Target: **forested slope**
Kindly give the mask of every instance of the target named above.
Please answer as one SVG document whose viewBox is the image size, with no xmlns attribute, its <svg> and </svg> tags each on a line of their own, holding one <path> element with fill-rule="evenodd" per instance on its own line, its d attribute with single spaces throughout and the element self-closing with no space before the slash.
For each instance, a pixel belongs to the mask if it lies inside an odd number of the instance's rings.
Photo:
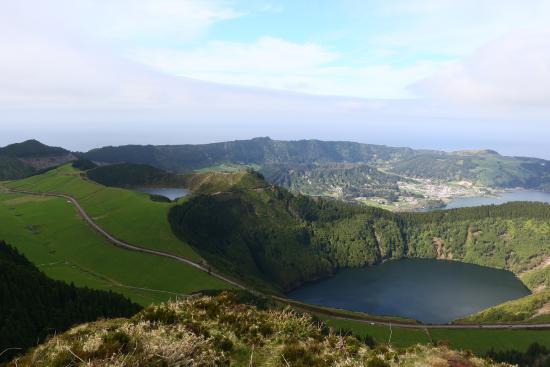
<svg viewBox="0 0 550 367">
<path fill-rule="evenodd" d="M 0 180 L 13 179 L 18 179 L 26 177 L 52 167 L 57 166 L 75 159 L 71 152 L 59 147 L 51 147 L 34 140 L 28 140 L 24 142 L 13 144 L 0 148 Z"/>
<path fill-rule="evenodd" d="M 0 357 L 0 361 L 5 360 L 16 352 L 36 344 L 38 338 L 44 338 L 50 334 L 63 331 L 76 324 L 88 321 L 92 321 L 102 317 L 114 317 L 129 316 L 137 312 L 141 307 L 131 302 L 123 296 L 114 293 L 81 288 L 48 278 L 16 250 L 0 240 L 0 352 L 7 348 L 21 348 L 4 354 Z"/>
<path fill-rule="evenodd" d="M 245 188 L 241 187 L 209 195 L 197 195 L 184 203 L 171 209 L 169 219 L 175 233 L 189 243 L 215 267 L 246 279 L 274 284 L 282 289 L 288 289 L 310 280 L 329 275 L 338 268 L 371 265 L 389 259 L 408 257 L 451 259 L 511 270 L 517 274 L 534 268 L 550 256 L 550 205 L 533 203 L 511 203 L 499 206 L 491 206 L 424 213 L 399 214 L 371 207 L 355 206 L 340 202 L 291 194 L 286 190 L 275 186 L 261 185 Z M 532 284 L 534 288 L 547 284 Z"/>
</svg>

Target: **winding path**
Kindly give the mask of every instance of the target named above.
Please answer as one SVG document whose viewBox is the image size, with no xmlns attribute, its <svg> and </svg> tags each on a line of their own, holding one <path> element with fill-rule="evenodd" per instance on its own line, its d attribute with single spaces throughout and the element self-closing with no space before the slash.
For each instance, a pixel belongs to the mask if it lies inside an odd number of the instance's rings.
<svg viewBox="0 0 550 367">
<path fill-rule="evenodd" d="M 228 283 L 240 289 L 248 291 L 255 294 L 260 294 L 259 292 L 223 275 L 213 271 L 209 268 L 188 259 L 162 251 L 150 249 L 126 242 L 116 238 L 101 227 L 90 217 L 74 197 L 66 194 L 50 192 L 36 192 L 14 189 L 3 187 L 5 191 L 12 193 L 39 196 L 49 196 L 63 198 L 72 203 L 81 217 L 96 231 L 114 245 L 121 248 L 125 249 L 167 258 L 180 262 L 205 272 L 212 276 Z M 335 315 L 335 314 L 313 306 L 302 307 L 295 301 L 274 295 L 265 295 L 282 303 L 294 306 L 313 313 L 326 315 L 335 318 L 363 323 L 372 325 L 389 326 L 397 326 L 401 328 L 418 329 L 550 329 L 550 323 L 542 324 L 412 324 L 374 320 L 369 320 L 365 318 Z"/>
</svg>

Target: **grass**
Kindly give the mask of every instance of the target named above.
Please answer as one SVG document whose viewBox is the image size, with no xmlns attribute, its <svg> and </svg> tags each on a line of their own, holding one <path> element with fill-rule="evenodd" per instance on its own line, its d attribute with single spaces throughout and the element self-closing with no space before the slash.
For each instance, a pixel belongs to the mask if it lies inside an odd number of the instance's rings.
<svg viewBox="0 0 550 367">
<path fill-rule="evenodd" d="M 515 349 L 523 352 L 534 342 L 550 347 L 550 330 L 496 329 L 409 329 L 392 326 L 391 333 L 391 344 L 400 347 L 408 347 L 419 343 L 442 342 L 454 349 L 469 350 L 479 355 L 483 355 L 492 348 L 496 350 L 504 350 Z M 330 326 L 337 330 L 341 329 L 350 331 L 355 335 L 363 337 L 367 335 L 373 337 L 378 343 L 384 343 L 390 341 L 390 327 L 328 317 L 323 316 L 319 317 Z"/>
<path fill-rule="evenodd" d="M 86 286 L 97 289 L 112 290 L 125 295 L 143 305 L 164 301 L 174 297 L 178 294 L 186 294 L 204 289 L 223 289 L 228 288 L 227 284 L 196 269 L 172 260 L 117 248 L 98 235 L 78 216 L 74 207 L 65 200 L 60 198 L 0 193 L 0 238 L 16 247 L 45 273 L 52 278 L 74 283 L 78 286 Z"/>
<path fill-rule="evenodd" d="M 449 366 L 490 367 L 496 364 L 475 357 L 467 353 L 454 351 L 445 347 L 419 346 L 405 350 L 385 346 L 373 347 L 353 337 L 327 332 L 308 316 L 282 310 L 261 309 L 240 303 L 232 293 L 223 293 L 215 297 L 197 297 L 147 308 L 130 319 L 103 320 L 79 326 L 63 334 L 57 335 L 20 358 L 16 363 L 21 366 L 104 366 L 108 365 L 125 366 L 281 366 L 308 367 L 350 366 L 408 367 L 419 366 Z"/>
<path fill-rule="evenodd" d="M 22 180 L 9 183 L 7 187 L 36 192 L 54 192 L 68 194 L 76 198 L 89 215 L 103 228 L 120 239 L 145 247 L 164 251 L 185 257 L 192 260 L 199 261 L 200 257 L 189 245 L 180 240 L 173 234 L 167 219 L 168 212 L 173 203 L 167 203 L 151 201 L 148 194 L 116 188 L 102 186 L 84 178 L 81 171 L 74 169 L 69 164 L 48 172 Z"/>
<path fill-rule="evenodd" d="M 318 315 L 319 318 L 336 330 L 349 331 L 358 336 L 364 337 L 368 335 L 375 339 L 376 342 L 381 343 L 387 343 L 389 340 L 394 346 L 401 347 L 406 347 L 418 344 L 419 343 L 429 343 L 430 341 L 427 333 L 421 329 L 412 329 L 392 327 L 390 340 L 390 330 L 389 326 L 376 325 L 372 325 L 368 323 Z"/>
</svg>

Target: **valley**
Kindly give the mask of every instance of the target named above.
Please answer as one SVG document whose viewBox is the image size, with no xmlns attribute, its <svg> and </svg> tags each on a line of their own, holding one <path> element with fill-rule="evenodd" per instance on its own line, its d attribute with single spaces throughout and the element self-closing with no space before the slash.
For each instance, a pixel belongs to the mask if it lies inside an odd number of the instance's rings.
<svg viewBox="0 0 550 367">
<path fill-rule="evenodd" d="M 208 170 L 196 173 L 170 174 L 159 171 L 141 177 L 141 171 L 154 172 L 149 168 L 105 166 L 99 180 L 108 177 L 112 186 L 105 186 L 93 181 L 87 173 L 68 164 L 22 180 L 4 183 L 0 215 L 7 225 L 0 228 L 0 237 L 15 245 L 49 276 L 98 289 L 112 289 L 143 305 L 160 302 L 184 294 L 211 289 L 232 288 L 233 281 L 275 296 L 275 301 L 286 291 L 313 280 L 331 276 L 340 268 L 375 265 L 389 259 L 414 258 L 447 258 L 510 270 L 519 276 L 536 294 L 515 301 L 525 313 L 506 313 L 517 306 L 504 304 L 472 318 L 474 324 L 515 322 L 519 325 L 535 317 L 538 323 L 548 321 L 544 310 L 548 293 L 548 268 L 542 265 L 550 250 L 547 241 L 547 208 L 544 204 L 512 203 L 497 207 L 470 208 L 434 213 L 394 213 L 381 209 L 346 204 L 342 202 L 293 194 L 266 181 L 262 175 L 250 170 L 218 171 Z M 358 318 L 349 319 L 345 310 L 315 308 L 308 305 L 307 312 L 318 313 L 331 327 L 342 328 L 347 324 L 356 334 L 383 335 L 383 330 L 393 329 L 395 345 L 410 345 L 427 340 L 446 337 L 454 348 L 477 349 L 482 354 L 492 346 L 489 335 L 497 330 L 475 330 L 449 329 L 420 332 L 406 329 L 391 319 L 375 316 L 360 313 Z M 8 189 L 35 193 L 53 192 L 71 195 L 101 228 L 126 243 L 186 259 L 200 266 L 202 270 L 165 258 L 114 247 L 76 216 L 74 205 L 61 198 L 7 192 Z M 157 201 L 154 196 L 130 190 L 137 186 L 153 188 L 180 185 L 191 190 L 191 194 L 173 201 Z M 532 342 L 541 340 L 544 330 L 502 330 L 513 341 L 516 334 L 526 348 Z M 92 242 L 74 247 L 70 239 L 86 237 Z M 210 275 L 219 272 L 230 279 L 229 283 Z M 80 232 L 71 235 L 69 227 Z M 428 330 L 421 323 L 418 330 Z M 469 335 L 465 344 L 463 334 Z M 531 246 L 521 246 L 527 241 Z"/>
</svg>

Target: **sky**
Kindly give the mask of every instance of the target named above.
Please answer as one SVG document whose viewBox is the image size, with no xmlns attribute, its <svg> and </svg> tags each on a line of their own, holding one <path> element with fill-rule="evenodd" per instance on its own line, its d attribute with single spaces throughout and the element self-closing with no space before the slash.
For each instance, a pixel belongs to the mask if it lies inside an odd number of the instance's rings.
<svg viewBox="0 0 550 367">
<path fill-rule="evenodd" d="M 254 0 L 0 0 L 0 146 L 30 138 L 78 151 L 106 145 L 200 143 L 269 136 L 275 139 L 300 139 L 347 140 L 370 143 L 450 150 L 491 148 L 505 154 L 550 158 L 550 2 L 545 0 L 394 0 L 284 1 Z"/>
</svg>

